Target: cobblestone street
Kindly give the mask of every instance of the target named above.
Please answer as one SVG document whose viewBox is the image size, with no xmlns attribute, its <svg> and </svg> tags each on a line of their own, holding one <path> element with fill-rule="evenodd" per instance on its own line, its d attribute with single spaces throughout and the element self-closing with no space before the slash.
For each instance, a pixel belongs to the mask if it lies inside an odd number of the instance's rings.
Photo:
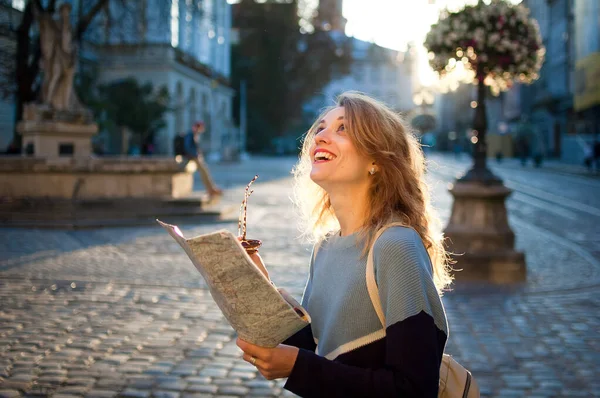
<svg viewBox="0 0 600 398">
<path fill-rule="evenodd" d="M 267 381 L 242 359 L 234 334 L 217 307 L 198 273 L 176 242 L 158 225 L 154 227 L 109 228 L 72 231 L 0 228 L 0 397 L 149 397 L 182 398 L 193 397 L 292 396 L 282 389 L 283 381 Z M 515 286 L 457 285 L 444 298 L 451 334 L 446 350 L 474 373 L 485 397 L 600 397 L 600 295 L 600 179 L 545 170 L 493 164 L 494 170 L 514 192 L 507 204 L 518 250 L 526 252 L 528 271 L 527 283 Z M 298 239 L 297 221 L 290 200 L 292 158 L 254 158 L 243 163 L 210 165 L 216 179 L 226 190 L 221 206 L 240 204 L 245 184 L 257 173 L 261 174 L 248 205 L 248 237 L 263 240 L 261 251 L 273 281 L 300 299 L 308 269 L 310 246 Z M 470 165 L 468 159 L 432 155 L 429 177 L 444 225 L 449 215 L 452 201 L 446 186 Z M 222 228 L 237 231 L 237 219 L 209 225 L 187 224 L 180 228 L 189 237 Z"/>
</svg>

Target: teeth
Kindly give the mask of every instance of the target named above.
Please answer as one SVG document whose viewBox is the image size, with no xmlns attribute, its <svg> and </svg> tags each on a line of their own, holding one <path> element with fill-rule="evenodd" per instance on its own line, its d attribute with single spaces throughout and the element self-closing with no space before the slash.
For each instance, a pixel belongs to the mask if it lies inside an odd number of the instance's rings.
<svg viewBox="0 0 600 398">
<path fill-rule="evenodd" d="M 315 155 L 315 160 L 332 160 L 336 157 L 335 156 L 329 153 L 325 152 L 317 152 Z"/>
</svg>

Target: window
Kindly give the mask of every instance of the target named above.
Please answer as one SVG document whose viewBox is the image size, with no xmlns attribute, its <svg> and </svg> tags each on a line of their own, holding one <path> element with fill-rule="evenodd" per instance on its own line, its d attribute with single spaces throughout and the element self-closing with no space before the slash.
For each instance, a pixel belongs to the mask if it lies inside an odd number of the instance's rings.
<svg viewBox="0 0 600 398">
<path fill-rule="evenodd" d="M 18 10 L 23 11 L 25 6 L 25 0 L 12 0 L 12 7 Z"/>
<path fill-rule="evenodd" d="M 59 146 L 59 156 L 73 156 L 74 152 L 74 144 L 72 143 L 60 143 Z"/>
<path fill-rule="evenodd" d="M 178 47 L 179 43 L 179 0 L 172 0 L 170 13 L 171 15 L 171 45 L 174 47 Z"/>
</svg>

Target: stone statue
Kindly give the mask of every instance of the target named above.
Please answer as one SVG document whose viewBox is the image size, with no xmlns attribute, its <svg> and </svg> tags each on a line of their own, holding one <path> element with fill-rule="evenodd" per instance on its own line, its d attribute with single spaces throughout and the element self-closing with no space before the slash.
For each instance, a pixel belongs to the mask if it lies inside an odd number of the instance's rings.
<svg viewBox="0 0 600 398">
<path fill-rule="evenodd" d="M 77 112 L 83 110 L 73 88 L 73 81 L 77 63 L 77 50 L 73 38 L 73 34 L 70 21 L 71 5 L 66 2 L 59 7 L 60 20 L 56 21 L 50 12 L 40 10 L 34 3 L 34 14 L 39 26 L 41 52 L 42 56 L 41 67 L 43 73 L 42 102 L 57 111 L 68 111 Z"/>
</svg>

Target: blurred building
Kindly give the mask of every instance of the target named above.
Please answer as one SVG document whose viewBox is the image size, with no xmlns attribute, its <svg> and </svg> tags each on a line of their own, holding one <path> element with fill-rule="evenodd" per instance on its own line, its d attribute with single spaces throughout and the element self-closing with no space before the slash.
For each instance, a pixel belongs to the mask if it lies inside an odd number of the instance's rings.
<svg viewBox="0 0 600 398">
<path fill-rule="evenodd" d="M 111 14 L 112 19 L 100 14 L 95 22 L 95 28 L 86 35 L 89 41 L 96 43 L 91 49 L 99 66 L 99 83 L 105 83 L 133 76 L 141 83 L 151 82 L 156 88 L 165 85 L 170 91 L 173 111 L 166 115 L 166 127 L 155 136 L 156 153 L 172 155 L 174 137 L 190 130 L 194 121 L 203 119 L 207 126 L 207 133 L 202 136 L 202 146 L 209 158 L 215 160 L 228 155 L 239 142 L 239 130 L 233 125 L 232 112 L 233 89 L 229 86 L 230 58 L 231 6 L 226 0 L 134 0 L 126 3 L 112 2 L 106 12 Z M 111 24 L 116 17 L 121 23 Z M 109 143 L 114 150 L 115 143 Z"/>
<path fill-rule="evenodd" d="M 564 137 L 572 127 L 573 120 L 574 68 L 575 59 L 574 54 L 574 14 L 573 1 L 567 0 L 541 1 L 531 0 L 524 0 L 524 4 L 530 9 L 530 15 L 538 21 L 543 42 L 546 49 L 545 61 L 540 72 L 540 78 L 532 84 L 520 87 L 522 112 L 527 115 L 533 125 L 537 142 L 531 143 L 533 147 L 546 156 L 562 157 L 563 152 L 562 143 Z"/>
<path fill-rule="evenodd" d="M 80 70 L 93 70 L 98 84 L 104 84 L 132 77 L 143 83 L 150 82 L 156 89 L 166 85 L 171 95 L 171 111 L 165 115 L 166 127 L 154 135 L 154 152 L 160 154 L 172 154 L 175 135 L 189 131 L 194 121 L 201 119 L 207 124 L 207 133 L 202 136 L 202 146 L 209 158 L 214 160 L 229 156 L 239 149 L 240 135 L 232 120 L 232 105 L 234 92 L 229 83 L 230 67 L 231 5 L 225 0 L 130 0 L 126 2 L 112 2 L 99 13 L 85 32 L 80 48 Z M 11 138 L 14 127 L 14 106 L 11 100 L 0 104 L 0 150 L 4 149 Z M 105 153 L 119 153 L 122 144 L 118 134 L 102 134 L 102 144 Z M 25 6 L 25 1 L 13 0 L 10 4 L 2 5 L 1 19 L 5 19 Z M 79 15 L 80 1 L 70 1 L 73 5 L 72 17 Z M 15 48 L 7 44 L 5 35 L 1 35 L 2 50 Z M 13 17 L 15 28 L 20 22 L 20 16 Z M 7 25 L 3 20 L 1 26 Z"/>
<path fill-rule="evenodd" d="M 600 132 L 600 60 L 600 2 L 588 0 L 562 0 L 546 1 L 524 0 L 524 4 L 531 9 L 531 16 L 538 21 L 546 52 L 545 61 L 540 72 L 540 79 L 529 86 L 516 85 L 507 95 L 505 107 L 509 112 L 505 116 L 509 122 L 520 120 L 523 115 L 530 116 L 536 135 L 540 140 L 541 149 L 545 156 L 555 156 L 566 162 L 581 164 L 586 146 L 591 145 Z"/>
<path fill-rule="evenodd" d="M 412 66 L 405 57 L 405 53 L 382 47 L 372 43 L 352 38 L 352 63 L 350 73 L 332 81 L 307 104 L 304 110 L 310 113 L 318 113 L 320 108 L 332 104 L 336 97 L 344 91 L 353 90 L 360 91 L 384 102 L 395 110 L 406 112 L 414 107 L 412 100 L 412 81 L 411 76 Z"/>
<path fill-rule="evenodd" d="M 407 56 L 408 52 L 401 52 L 379 46 L 371 42 L 351 38 L 352 52 L 352 61 L 350 73 L 334 79 L 308 102 L 304 105 L 304 111 L 312 119 L 313 115 L 318 114 L 320 109 L 333 103 L 336 97 L 345 91 L 353 90 L 362 92 L 380 100 L 398 111 L 407 111 L 413 108 L 412 97 L 412 58 Z M 315 26 L 325 31 L 329 31 L 334 40 L 341 40 L 345 35 L 346 20 L 342 14 L 343 0 L 320 0 L 314 22 Z"/>
<path fill-rule="evenodd" d="M 347 20 L 342 15 L 343 0 L 319 0 L 316 17 L 314 19 L 313 24 L 318 28 L 325 31 L 333 31 L 344 32 Z"/>
<path fill-rule="evenodd" d="M 565 138 L 563 157 L 567 161 L 580 163 L 583 159 L 583 145 L 593 145 L 594 140 L 600 140 L 600 9 L 600 1 L 574 0 L 574 48 L 575 67 L 574 74 L 574 107 L 575 119 L 573 128 Z"/>
<path fill-rule="evenodd" d="M 16 109 L 12 92 L 14 89 L 14 76 L 12 73 L 14 60 L 16 56 L 16 38 L 14 31 L 21 20 L 22 12 L 14 7 L 6 1 L 0 2 L 0 48 L 3 54 L 0 57 L 0 153 L 5 152 L 12 141 L 15 121 L 15 116 Z"/>
</svg>

